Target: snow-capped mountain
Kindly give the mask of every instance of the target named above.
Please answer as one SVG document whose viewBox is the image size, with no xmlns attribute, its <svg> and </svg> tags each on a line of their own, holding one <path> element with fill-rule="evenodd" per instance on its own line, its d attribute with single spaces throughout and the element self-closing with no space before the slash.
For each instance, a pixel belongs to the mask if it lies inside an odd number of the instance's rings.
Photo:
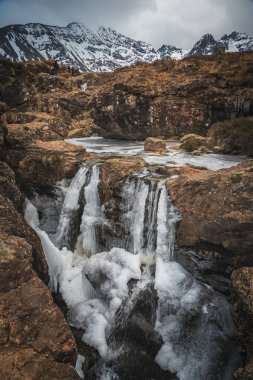
<svg viewBox="0 0 253 380">
<path fill-rule="evenodd" d="M 186 50 L 178 48 L 174 46 L 168 45 L 162 45 L 157 51 L 160 57 L 160 59 L 173 59 L 177 60 L 181 59 L 185 57 L 189 51 L 190 50 Z"/>
<path fill-rule="evenodd" d="M 253 36 L 249 37 L 246 33 L 239 33 L 235 31 L 228 35 L 226 34 L 218 41 L 223 44 L 226 50 L 226 51 L 230 52 L 245 51 L 253 50 Z"/>
<path fill-rule="evenodd" d="M 241 52 L 246 51 L 253 50 L 253 36 L 249 36 L 245 33 L 240 33 L 235 31 L 228 35 L 226 34 L 219 40 L 215 40 L 211 34 L 207 34 L 202 37 L 193 47 L 188 54 L 188 56 L 199 55 L 211 55 L 214 47 L 217 45 L 223 46 L 225 52 Z"/>
<path fill-rule="evenodd" d="M 15 61 L 51 59 L 56 59 L 62 64 L 76 67 L 83 71 L 110 71 L 119 67 L 130 65 L 138 61 L 152 62 L 160 57 L 157 53 L 147 42 L 136 41 L 121 34 L 110 28 L 100 27 L 96 33 L 93 32 L 80 23 L 73 22 L 65 27 L 48 26 L 42 24 L 12 25 L 0 29 L 0 57 L 9 58 Z"/>
<path fill-rule="evenodd" d="M 208 55 L 212 54 L 212 51 L 214 47 L 217 43 L 214 38 L 211 34 L 206 34 L 195 44 L 188 54 L 188 56 L 199 55 Z"/>
<path fill-rule="evenodd" d="M 194 46 L 191 50 L 185 50 L 169 45 L 164 45 L 156 51 L 150 44 L 127 37 L 110 28 L 101 27 L 95 32 L 91 31 L 81 23 L 73 22 L 64 27 L 50 26 L 38 23 L 32 23 L 24 25 L 12 25 L 0 28 L 0 58 L 8 58 L 14 61 L 37 60 L 46 60 L 55 59 L 61 64 L 67 66 L 74 66 L 82 71 L 110 71 L 120 67 L 131 65 L 138 61 L 147 62 L 152 62 L 158 59 L 181 59 L 186 56 L 211 54 L 214 46 L 218 43 L 223 45 L 227 52 L 253 50 L 253 37 L 249 37 L 247 34 L 234 32 L 229 35 L 225 35 L 217 42 L 211 34 L 204 35 Z"/>
</svg>

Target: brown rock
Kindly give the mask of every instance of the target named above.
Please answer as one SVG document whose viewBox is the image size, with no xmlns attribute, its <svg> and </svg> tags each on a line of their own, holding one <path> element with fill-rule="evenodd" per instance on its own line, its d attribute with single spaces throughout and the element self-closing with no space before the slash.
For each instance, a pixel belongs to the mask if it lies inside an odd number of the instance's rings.
<svg viewBox="0 0 253 380">
<path fill-rule="evenodd" d="M 91 135 L 97 133 L 102 136 L 122 139 L 143 140 L 148 137 L 171 136 L 180 136 L 191 133 L 206 135 L 211 125 L 217 122 L 236 117 L 253 115 L 252 75 L 251 70 L 253 59 L 252 52 L 224 54 L 221 61 L 215 56 L 197 57 L 191 57 L 177 62 L 168 60 L 158 61 L 152 64 L 144 63 L 114 71 L 110 73 L 83 73 L 72 79 L 65 73 L 53 76 L 49 76 L 50 62 L 38 62 L 18 64 L 2 62 L 1 67 L 1 75 L 6 79 L 0 86 L 0 91 L 8 112 L 20 113 L 33 112 L 42 112 L 50 115 L 52 119 L 49 124 L 49 128 L 62 137 L 66 137 L 69 131 L 75 129 L 84 129 L 84 135 Z M 88 83 L 88 87 L 85 92 L 81 91 L 79 86 L 84 83 Z M 15 78 L 10 75 L 11 68 L 16 72 Z M 43 134 L 38 138 L 44 140 Z M 48 139 L 47 133 L 44 139 Z"/>
<path fill-rule="evenodd" d="M 48 289 L 38 278 L 33 271 L 30 271 L 31 278 L 27 279 L 23 274 L 19 281 L 28 280 L 25 282 L 20 282 L 19 286 L 10 291 L 0 294 L 0 325 L 3 332 L 0 353 L 0 377 L 3 379 L 38 379 L 38 374 L 44 379 L 64 379 L 63 374 L 68 374 L 68 379 L 79 379 L 73 368 L 76 358 L 76 348 L 75 343 L 68 326 L 63 316 L 58 308 L 54 304 L 50 293 Z M 9 264 L 13 265 L 13 259 Z M 57 377 L 51 377 L 53 373 Z M 14 249 L 13 254 L 17 253 Z"/>
<path fill-rule="evenodd" d="M 0 292 L 7 292 L 18 287 L 20 283 L 27 282 L 31 278 L 33 274 L 33 270 L 32 266 L 33 262 L 32 251 L 32 247 L 25 239 L 15 236 L 0 232 L 1 239 L 0 242 L 0 274 L 1 278 L 0 287 Z"/>
<path fill-rule="evenodd" d="M 16 173 L 19 182 L 28 192 L 34 189 L 39 193 L 43 192 L 45 193 L 52 192 L 57 181 L 67 178 L 72 178 L 76 172 L 80 163 L 96 155 L 87 153 L 84 147 L 59 140 L 55 141 L 41 141 L 39 140 L 32 143 L 24 150 L 10 149 L 5 158 L 9 165 L 13 168 Z"/>
<path fill-rule="evenodd" d="M 136 171 L 140 171 L 145 165 L 145 161 L 141 158 L 137 157 L 131 157 L 123 158 L 119 157 L 117 158 L 113 158 L 106 161 L 100 165 L 100 193 L 102 201 L 103 202 L 107 201 L 110 197 L 111 191 L 112 186 L 114 186 L 132 173 Z"/>
<path fill-rule="evenodd" d="M 7 234 L 9 236 L 16 236 L 25 239 L 33 248 L 32 252 L 33 256 L 33 264 L 41 278 L 46 282 L 48 281 L 48 269 L 38 236 L 35 233 L 27 224 L 24 219 L 22 215 L 16 209 L 10 199 L 0 195 L 0 232 Z"/>
<path fill-rule="evenodd" d="M 185 151 L 191 152 L 195 151 L 201 148 L 204 149 L 208 148 L 208 138 L 203 137 L 195 134 L 188 134 L 184 136 L 183 136 L 180 141 L 181 143 L 181 148 L 187 150 Z"/>
<path fill-rule="evenodd" d="M 150 136 L 154 137 L 163 136 L 167 138 L 173 136 L 181 136 L 185 134 L 193 133 L 205 136 L 213 123 L 244 115 L 252 115 L 253 109 L 253 94 L 248 84 L 252 84 L 252 74 L 250 70 L 253 58 L 253 53 L 247 54 L 224 54 L 222 61 L 214 57 L 193 57 L 178 61 L 158 61 L 150 65 L 142 64 L 119 70 L 112 73 L 101 83 L 101 81 L 87 89 L 86 95 L 93 92 L 94 96 L 90 104 L 93 109 L 92 115 L 99 128 L 99 134 L 103 136 L 121 139 L 138 139 L 142 140 Z"/>
<path fill-rule="evenodd" d="M 166 143 L 164 140 L 150 137 L 146 139 L 144 145 L 144 150 L 147 151 L 151 151 L 155 152 L 164 153 L 166 152 Z"/>
<path fill-rule="evenodd" d="M 21 210 L 22 208 L 24 199 L 21 193 L 16 184 L 15 179 L 15 175 L 12 169 L 5 163 L 0 161 L 0 194 L 8 198 L 12 201 L 16 208 L 17 209 Z"/>
<path fill-rule="evenodd" d="M 34 121 L 30 123 L 20 124 L 8 124 L 4 127 L 5 129 L 5 138 L 8 143 L 12 148 L 21 147 L 25 147 L 30 144 L 31 141 L 43 138 L 45 140 L 54 140 L 62 138 L 52 130 L 49 126 L 47 122 L 42 122 Z"/>
<path fill-rule="evenodd" d="M 213 244 L 217 247 L 221 247 L 229 252 L 239 256 L 243 259 L 252 257 L 253 241 L 252 242 L 253 226 L 253 161 L 248 161 L 233 168 L 212 172 L 207 170 L 203 170 L 196 174 L 191 176 L 181 176 L 176 179 L 168 181 L 169 192 L 176 207 L 182 216 L 177 229 L 177 243 L 181 246 L 193 247 L 201 243 Z"/>
<path fill-rule="evenodd" d="M 204 168 L 197 168 L 188 166 L 176 167 L 161 166 L 156 169 L 156 173 L 167 176 L 167 177 L 176 176 L 190 176 L 190 177 L 194 175 L 202 172 L 202 170 L 207 170 Z"/>
<path fill-rule="evenodd" d="M 48 287 L 39 279 L 35 269 L 39 272 L 42 279 L 47 283 L 47 267 L 39 239 L 34 232 L 26 223 L 19 210 L 22 197 L 16 185 L 14 174 L 6 164 L 0 162 L 0 293 L 0 378 L 5 380 L 34 379 L 79 379 L 73 367 L 76 359 L 76 345 L 70 330 L 61 312 L 54 303 Z"/>
</svg>

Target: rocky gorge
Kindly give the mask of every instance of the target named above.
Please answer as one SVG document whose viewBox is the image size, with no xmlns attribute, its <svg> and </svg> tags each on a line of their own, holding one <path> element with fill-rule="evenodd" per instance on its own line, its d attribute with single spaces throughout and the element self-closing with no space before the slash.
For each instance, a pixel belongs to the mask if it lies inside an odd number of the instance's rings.
<svg viewBox="0 0 253 380">
<path fill-rule="evenodd" d="M 79 378 L 74 369 L 79 352 L 78 372 L 93 380 L 106 373 L 110 379 L 150 379 L 185 378 L 187 371 L 192 370 L 192 378 L 252 379 L 252 301 L 253 163 L 249 158 L 234 166 L 216 170 L 196 165 L 176 165 L 168 155 L 166 164 L 158 162 L 166 153 L 164 148 L 153 155 L 158 161 L 147 162 L 149 155 L 131 155 L 100 154 L 62 139 L 95 135 L 117 139 L 143 140 L 147 137 L 178 138 L 190 133 L 199 134 L 198 139 L 216 139 L 206 151 L 223 153 L 221 134 L 217 135 L 217 124 L 239 118 L 248 124 L 235 153 L 251 154 L 251 149 L 243 150 L 252 133 L 253 96 L 252 87 L 252 52 L 214 57 L 190 58 L 177 62 L 161 61 L 118 70 L 112 73 L 89 73 L 72 76 L 62 68 L 56 76 L 50 75 L 50 62 L 15 64 L 3 61 L 0 66 L 1 86 L 0 112 L 1 156 L 1 213 L 0 222 L 1 244 L 1 325 L 0 375 L 4 379 L 46 379 Z M 165 315 L 175 316 L 172 322 L 180 326 L 182 335 L 169 337 L 180 360 L 185 361 L 179 341 L 189 339 L 189 348 L 197 335 L 202 348 L 201 335 L 206 327 L 216 344 L 217 352 L 210 345 L 211 361 L 200 361 L 201 370 L 185 367 L 178 363 L 165 363 L 162 355 L 153 362 L 162 346 L 166 356 L 169 348 L 163 328 L 157 328 L 156 311 L 160 312 L 159 323 L 163 327 Z M 105 360 L 104 345 L 94 339 L 85 315 L 88 308 L 98 309 L 100 317 L 121 321 L 122 313 L 129 315 L 124 324 L 109 325 L 106 338 L 109 351 L 121 347 L 123 336 L 128 344 L 127 356 L 110 356 Z M 87 309 L 77 309 L 69 293 L 64 274 L 68 273 L 69 284 L 80 276 L 78 262 L 73 261 L 76 278 L 67 265 L 81 238 L 81 245 L 90 258 L 82 275 L 86 282 Z M 165 302 L 163 297 L 165 290 L 154 275 L 154 263 L 162 274 L 161 260 L 170 275 L 178 281 L 178 294 L 173 287 Z M 57 285 L 52 286 L 52 264 L 49 256 L 43 257 L 48 245 L 57 258 L 63 257 Z M 113 269 L 110 276 L 105 269 L 116 266 L 124 273 L 125 288 L 119 289 Z M 190 306 L 182 289 L 190 290 L 200 306 Z M 227 299 L 233 304 L 237 336 L 233 330 Z M 135 295 L 135 289 L 139 289 L 132 308 L 126 312 L 126 303 Z M 181 317 L 174 300 L 185 299 Z M 26 221 L 22 215 L 25 196 L 32 200 L 32 205 L 26 204 Z M 52 298 L 48 283 L 55 292 L 60 287 L 62 300 L 58 294 Z M 208 311 L 209 318 L 204 325 L 201 309 Z M 175 264 L 168 261 L 167 252 L 174 255 Z M 168 148 L 168 152 L 180 152 L 177 146 Z M 192 348 L 194 354 L 191 358 L 193 364 L 199 353 Z M 174 250 L 173 233 L 174 227 L 176 245 Z M 214 373 L 212 361 L 218 363 Z M 124 255 L 114 247 L 126 250 Z M 117 294 L 116 300 L 107 294 Z"/>
</svg>

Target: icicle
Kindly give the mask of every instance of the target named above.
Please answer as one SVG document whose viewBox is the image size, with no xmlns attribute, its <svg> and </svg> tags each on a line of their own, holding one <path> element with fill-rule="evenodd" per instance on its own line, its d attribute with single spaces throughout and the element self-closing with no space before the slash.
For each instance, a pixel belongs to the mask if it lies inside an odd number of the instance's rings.
<svg viewBox="0 0 253 380">
<path fill-rule="evenodd" d="M 174 231 L 175 223 L 178 219 L 178 214 L 176 214 L 167 194 L 166 186 L 164 181 L 157 182 L 153 181 L 147 182 L 141 178 L 137 179 L 133 178 L 127 180 L 123 189 L 122 195 L 125 208 L 125 217 L 122 219 L 125 224 L 125 248 L 134 254 L 141 253 L 143 257 L 146 256 L 146 262 L 152 262 L 151 258 L 159 255 L 169 260 L 172 259 L 174 243 Z"/>
<path fill-rule="evenodd" d="M 69 249 L 68 244 L 70 239 L 69 232 L 71 224 L 76 212 L 79 208 L 79 201 L 81 190 L 86 182 L 86 178 L 88 170 L 88 167 L 82 166 L 77 173 L 73 179 L 69 187 L 65 196 L 64 202 L 63 204 L 58 226 L 55 237 L 55 242 L 58 247 L 61 248 L 65 245 Z"/>
<path fill-rule="evenodd" d="M 80 228 L 81 233 L 82 245 L 83 249 L 86 254 L 93 254 L 98 252 L 96 232 L 96 224 L 101 220 L 103 215 L 98 191 L 99 177 L 99 169 L 96 165 L 92 169 L 92 175 L 91 173 L 90 183 L 84 188 L 85 206 L 83 212 L 81 225 Z"/>
<path fill-rule="evenodd" d="M 38 214 L 37 210 L 27 198 L 25 201 L 25 218 L 27 222 L 36 232 L 40 238 L 45 256 L 48 265 L 50 281 L 49 286 L 52 292 L 57 292 L 58 286 L 58 279 L 61 272 L 62 266 L 62 260 L 61 253 L 57 247 L 51 241 L 46 233 L 39 228 L 39 221 Z"/>
</svg>

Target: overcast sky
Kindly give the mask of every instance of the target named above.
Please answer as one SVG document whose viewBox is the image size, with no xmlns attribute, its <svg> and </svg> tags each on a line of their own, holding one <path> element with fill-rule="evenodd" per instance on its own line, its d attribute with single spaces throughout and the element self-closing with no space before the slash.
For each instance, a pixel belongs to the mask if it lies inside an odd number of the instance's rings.
<svg viewBox="0 0 253 380">
<path fill-rule="evenodd" d="M 170 44 L 184 48 L 190 48 L 204 33 L 211 33 L 218 39 L 224 34 L 235 30 L 253 35 L 253 0 L 0 0 L 0 26 L 20 23 L 39 22 L 51 25 L 64 26 L 73 21 L 81 22 L 95 31 L 98 25 L 109 26 L 124 34 L 150 43 L 157 48 L 164 44 Z"/>
</svg>

